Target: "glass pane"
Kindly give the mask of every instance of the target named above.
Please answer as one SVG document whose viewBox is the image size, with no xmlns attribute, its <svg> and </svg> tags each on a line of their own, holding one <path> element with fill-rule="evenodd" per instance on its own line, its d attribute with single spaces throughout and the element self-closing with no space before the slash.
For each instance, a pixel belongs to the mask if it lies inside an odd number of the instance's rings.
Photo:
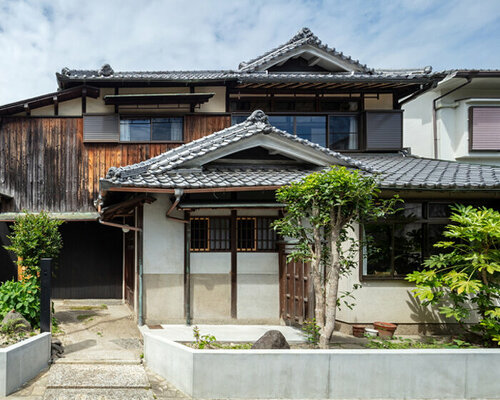
<svg viewBox="0 0 500 400">
<path fill-rule="evenodd" d="M 246 115 L 233 115 L 231 118 L 231 124 L 233 125 L 241 123 L 245 121 L 249 117 Z"/>
<path fill-rule="evenodd" d="M 121 119 L 120 122 L 120 141 L 150 141 L 151 130 L 150 123 L 150 119 Z"/>
<path fill-rule="evenodd" d="M 449 204 L 437 203 L 430 203 L 429 206 L 429 218 L 449 218 L 449 217 L 451 213 L 450 206 Z"/>
<path fill-rule="evenodd" d="M 296 116 L 296 132 L 297 136 L 318 144 L 324 147 L 326 146 L 326 117 L 320 116 Z"/>
<path fill-rule="evenodd" d="M 152 118 L 152 141 L 182 141 L 183 137 L 183 118 Z"/>
<path fill-rule="evenodd" d="M 237 221 L 237 249 L 240 251 L 256 251 L 255 225 L 255 218 L 239 218 Z"/>
<path fill-rule="evenodd" d="M 295 111 L 295 101 L 293 100 L 275 100 L 274 109 L 274 111 L 279 112 Z"/>
<path fill-rule="evenodd" d="M 399 211 L 393 216 L 397 219 L 401 221 L 410 222 L 418 220 L 423 218 L 422 208 L 422 203 L 405 203 L 402 205 L 398 203 L 397 208 L 403 208 Z"/>
<path fill-rule="evenodd" d="M 441 253 L 445 253 L 451 251 L 451 248 L 450 250 L 442 248 L 437 248 L 433 246 L 437 242 L 446 240 L 448 239 L 442 235 L 444 231 L 446 226 L 445 224 L 428 224 L 428 243 L 429 255 L 432 255 Z"/>
<path fill-rule="evenodd" d="M 358 116 L 330 116 L 329 127 L 329 138 L 330 148 L 334 150 L 354 150 L 358 149 Z"/>
<path fill-rule="evenodd" d="M 394 259 L 395 275 L 405 275 L 416 270 L 422 269 L 422 224 L 411 223 L 409 224 L 395 224 L 394 235 Z"/>
<path fill-rule="evenodd" d="M 230 218 L 210 218 L 210 250 L 230 250 Z"/>
<path fill-rule="evenodd" d="M 269 115 L 269 120 L 270 124 L 281 130 L 285 131 L 291 134 L 294 134 L 294 117 L 292 116 L 281 116 L 271 115 L 270 117 Z"/>
<path fill-rule="evenodd" d="M 366 254 L 365 258 L 367 264 L 365 272 L 366 275 L 377 276 L 391 276 L 391 225 L 381 224 L 365 224 L 365 242 L 364 246 L 366 250 Z"/>
<path fill-rule="evenodd" d="M 208 230 L 209 222 L 208 218 L 201 218 L 197 219 L 191 219 L 191 244 L 190 248 L 194 251 L 208 251 Z"/>
<path fill-rule="evenodd" d="M 274 218 L 268 218 L 262 217 L 257 219 L 257 250 L 276 250 L 276 232 L 269 226 L 274 220 Z"/>
</svg>

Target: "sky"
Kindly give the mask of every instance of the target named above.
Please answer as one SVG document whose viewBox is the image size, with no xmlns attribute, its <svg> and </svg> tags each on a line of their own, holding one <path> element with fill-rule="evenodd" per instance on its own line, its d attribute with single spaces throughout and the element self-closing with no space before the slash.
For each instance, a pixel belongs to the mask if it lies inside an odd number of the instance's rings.
<svg viewBox="0 0 500 400">
<path fill-rule="evenodd" d="M 500 69 L 500 0 L 434 0 L 347 0 L 333 1 L 291 0 L 234 0 L 230 1 L 194 0 L 185 1 L 163 0 L 139 1 L 83 0 L 0 0 L 0 105 L 58 90 L 55 73 L 65 67 L 72 69 L 97 69 L 106 62 L 116 71 L 154 70 L 237 69 L 239 64 L 287 41 L 306 25 L 325 43 L 373 68 L 411 68 L 431 65 L 434 71 L 461 68 Z"/>
</svg>

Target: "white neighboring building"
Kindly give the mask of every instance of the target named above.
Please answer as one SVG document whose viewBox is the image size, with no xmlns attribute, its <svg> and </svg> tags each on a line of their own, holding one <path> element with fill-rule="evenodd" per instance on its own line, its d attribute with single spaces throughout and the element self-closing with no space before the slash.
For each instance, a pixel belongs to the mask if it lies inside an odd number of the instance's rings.
<svg viewBox="0 0 500 400">
<path fill-rule="evenodd" d="M 404 113 L 403 146 L 410 148 L 413 155 L 430 158 L 495 165 L 500 165 L 500 70 L 455 70 L 447 72 L 446 76 L 433 88 L 423 92 L 420 96 L 408 101 L 403 105 Z"/>
</svg>

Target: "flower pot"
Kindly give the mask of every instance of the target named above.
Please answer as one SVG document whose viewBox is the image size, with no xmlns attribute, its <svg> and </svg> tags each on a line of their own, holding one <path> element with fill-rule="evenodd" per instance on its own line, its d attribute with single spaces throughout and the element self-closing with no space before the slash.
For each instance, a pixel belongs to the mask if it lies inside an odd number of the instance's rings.
<svg viewBox="0 0 500 400">
<path fill-rule="evenodd" d="M 364 331 L 366 336 L 369 337 L 376 337 L 378 335 L 378 331 L 374 329 L 369 328 L 365 328 Z"/>
<path fill-rule="evenodd" d="M 391 323 L 381 322 L 374 322 L 373 324 L 374 328 L 378 331 L 380 337 L 385 338 L 392 338 L 397 327 L 397 325 Z"/>
<path fill-rule="evenodd" d="M 352 328 L 352 335 L 356 337 L 364 337 L 365 331 L 365 327 L 361 325 L 353 325 Z"/>
</svg>

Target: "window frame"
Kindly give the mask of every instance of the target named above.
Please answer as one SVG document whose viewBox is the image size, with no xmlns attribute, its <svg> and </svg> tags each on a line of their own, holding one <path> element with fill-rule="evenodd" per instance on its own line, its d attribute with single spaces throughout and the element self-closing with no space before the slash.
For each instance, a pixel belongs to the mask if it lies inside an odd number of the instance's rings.
<svg viewBox="0 0 500 400">
<path fill-rule="evenodd" d="M 394 241 L 395 237 L 394 232 L 394 226 L 403 220 L 396 217 L 392 216 L 377 223 L 391 226 L 391 275 L 372 275 L 364 274 L 364 264 L 369 261 L 365 257 L 364 245 L 365 233 L 364 224 L 359 224 L 359 257 L 358 261 L 359 277 L 360 282 L 365 281 L 379 281 L 383 280 L 392 281 L 405 281 L 406 275 L 395 275 L 394 254 L 395 254 Z M 432 204 L 446 204 L 448 207 L 456 203 L 445 201 L 433 200 L 427 201 L 423 201 L 419 199 L 405 199 L 405 204 L 417 203 L 421 204 L 422 210 L 422 217 L 412 222 L 413 223 L 421 224 L 422 228 L 422 241 L 421 250 L 422 260 L 429 257 L 432 246 L 429 242 L 429 225 L 448 225 L 450 221 L 449 217 L 429 217 L 429 206 Z"/>
<path fill-rule="evenodd" d="M 360 111 L 354 112 L 344 111 L 340 112 L 270 112 L 266 114 L 269 116 L 273 116 L 294 117 L 293 124 L 293 132 L 288 132 L 297 137 L 297 126 L 296 117 L 321 117 L 325 118 L 325 148 L 339 152 L 357 152 L 364 151 L 364 134 L 363 130 L 364 122 L 362 115 L 364 112 Z M 353 116 L 357 117 L 358 136 L 357 145 L 358 143 L 357 149 L 330 149 L 330 118 L 336 116 Z M 239 112 L 233 112 L 231 115 L 231 119 L 234 117 L 248 117 L 249 113 Z M 231 122 L 233 124 L 232 119 Z"/>
<path fill-rule="evenodd" d="M 270 249 L 259 249 L 258 224 L 259 219 L 264 219 L 269 220 L 269 224 L 280 217 L 274 216 L 258 215 L 256 216 L 237 216 L 235 219 L 235 231 L 237 236 L 235 242 L 235 247 L 234 251 L 238 253 L 275 253 L 279 252 L 278 245 L 279 240 L 277 234 L 274 239 L 274 248 Z M 203 249 L 194 249 L 192 246 L 192 239 L 190 243 L 190 252 L 195 253 L 230 253 L 234 250 L 231 245 L 233 231 L 231 222 L 228 227 L 228 235 L 229 247 L 226 249 L 211 249 L 211 239 L 210 231 L 213 219 L 231 219 L 231 216 L 221 215 L 215 216 L 194 216 L 190 217 L 189 221 L 198 220 L 208 220 L 207 227 L 207 247 Z M 254 225 L 253 230 L 254 234 L 253 241 L 254 245 L 253 248 L 238 248 L 238 220 L 254 220 Z"/>
<path fill-rule="evenodd" d="M 119 144 L 146 144 L 150 143 L 155 144 L 181 144 L 185 142 L 185 115 L 155 115 L 133 114 L 119 114 Z M 153 130 L 153 126 L 152 119 L 161 119 L 163 118 L 176 118 L 182 120 L 182 136 L 181 140 L 152 140 Z M 135 140 L 131 140 L 127 141 L 122 139 L 121 130 L 121 120 L 132 120 L 135 119 L 139 120 L 143 119 L 149 119 L 150 134 L 149 135 L 150 139 L 142 141 Z"/>
<path fill-rule="evenodd" d="M 473 106 L 469 106 L 468 109 L 468 148 L 469 152 L 475 153 L 496 152 L 500 152 L 500 148 L 496 149 L 474 149 L 473 146 L 474 135 L 473 128 L 473 121 L 474 109 L 479 108 L 483 109 L 488 108 L 494 108 L 498 109 L 500 114 L 500 105 L 495 105 L 481 106 L 475 105 Z"/>
</svg>

